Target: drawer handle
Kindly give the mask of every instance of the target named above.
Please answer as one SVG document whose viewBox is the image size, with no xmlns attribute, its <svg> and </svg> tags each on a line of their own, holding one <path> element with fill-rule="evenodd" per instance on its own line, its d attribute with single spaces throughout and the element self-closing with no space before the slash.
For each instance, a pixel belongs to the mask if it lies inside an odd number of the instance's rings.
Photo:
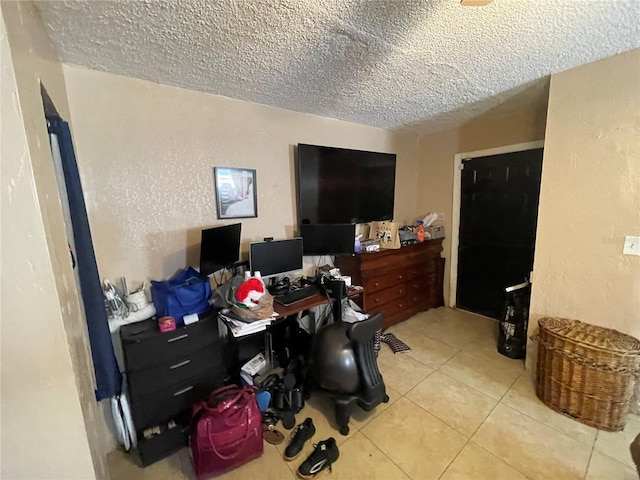
<svg viewBox="0 0 640 480">
<path fill-rule="evenodd" d="M 183 339 L 188 337 L 188 333 L 186 333 L 180 336 L 169 339 L 168 342 L 169 343 Z"/>
<path fill-rule="evenodd" d="M 379 303 L 380 301 L 380 299 L 376 297 L 374 300 L 375 303 Z"/>
<path fill-rule="evenodd" d="M 404 308 L 404 305 L 401 303 L 397 305 L 398 309 L 400 309 Z"/>
<path fill-rule="evenodd" d="M 170 366 L 170 367 L 168 368 L 173 369 L 179 368 L 188 364 L 192 361 L 188 359 L 189 360 L 186 360 Z"/>
<path fill-rule="evenodd" d="M 174 393 L 173 396 L 176 397 L 188 392 L 194 388 L 194 386 L 191 386 L 187 387 Z"/>
<path fill-rule="evenodd" d="M 399 280 L 402 280 L 403 279 L 403 275 L 401 274 L 399 274 L 398 277 Z"/>
<path fill-rule="evenodd" d="M 380 283 L 376 282 L 374 284 L 375 287 L 379 286 L 379 284 Z"/>
</svg>

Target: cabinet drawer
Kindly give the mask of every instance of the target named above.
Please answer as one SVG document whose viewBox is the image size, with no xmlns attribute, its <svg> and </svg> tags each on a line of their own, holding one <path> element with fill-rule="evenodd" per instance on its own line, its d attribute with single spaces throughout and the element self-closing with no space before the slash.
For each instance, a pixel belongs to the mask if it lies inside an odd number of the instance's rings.
<svg viewBox="0 0 640 480">
<path fill-rule="evenodd" d="M 402 283 L 406 281 L 406 269 L 391 270 L 383 275 L 375 277 L 366 276 L 364 282 L 365 295 L 374 292 Z"/>
<path fill-rule="evenodd" d="M 158 366 L 164 364 L 173 364 L 201 349 L 216 343 L 218 339 L 217 320 L 213 318 L 200 321 L 186 327 L 179 328 L 172 332 L 160 333 L 156 324 L 154 332 L 149 332 L 147 326 L 138 330 L 130 328 L 122 333 L 122 344 L 128 372 L 143 370 L 153 366 Z"/>
<path fill-rule="evenodd" d="M 368 309 L 367 312 L 372 314 L 382 312 L 386 319 L 388 316 L 389 318 L 397 316 L 399 313 L 404 311 L 406 307 L 406 296 L 401 297 L 385 304 L 379 306 L 375 306 Z"/>
<path fill-rule="evenodd" d="M 365 292 L 365 309 L 368 310 L 376 306 L 383 305 L 391 301 L 400 299 L 406 295 L 406 284 L 402 283 L 402 284 L 392 286 L 392 287 L 374 292 L 370 294 Z"/>
<path fill-rule="evenodd" d="M 409 280 L 413 280 L 417 278 L 419 278 L 425 274 L 425 265 L 423 264 L 415 264 L 406 268 L 406 279 Z"/>
<path fill-rule="evenodd" d="M 188 354 L 171 362 L 166 362 L 141 370 L 131 371 L 128 375 L 129 385 L 132 395 L 140 396 L 178 383 L 183 380 L 195 377 L 201 372 L 208 371 L 213 369 L 217 371 L 222 370 L 223 358 L 223 347 L 222 342 L 218 342 L 192 354 Z"/>
<path fill-rule="evenodd" d="M 181 448 L 188 446 L 190 419 L 190 414 L 187 414 L 173 420 L 169 423 L 165 422 L 158 426 L 156 431 L 148 438 L 141 434 L 138 435 L 138 450 L 142 466 L 148 466 L 170 455 Z"/>
<path fill-rule="evenodd" d="M 214 370 L 209 370 L 196 377 L 184 380 L 169 387 L 156 391 L 138 395 L 131 391 L 131 399 L 134 423 L 137 430 L 156 425 L 162 421 L 174 416 L 186 409 L 190 408 L 196 403 L 204 399 L 214 390 L 223 384 L 223 374 Z"/>
</svg>

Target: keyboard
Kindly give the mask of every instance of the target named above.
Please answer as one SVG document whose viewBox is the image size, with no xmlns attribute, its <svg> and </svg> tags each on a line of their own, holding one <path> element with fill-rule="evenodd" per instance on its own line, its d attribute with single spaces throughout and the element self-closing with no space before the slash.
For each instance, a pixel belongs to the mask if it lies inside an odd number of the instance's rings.
<svg viewBox="0 0 640 480">
<path fill-rule="evenodd" d="M 318 285 L 313 284 L 307 286 L 291 290 L 283 294 L 274 296 L 274 301 L 282 305 L 287 306 L 301 301 L 319 294 L 323 293 Z"/>
</svg>

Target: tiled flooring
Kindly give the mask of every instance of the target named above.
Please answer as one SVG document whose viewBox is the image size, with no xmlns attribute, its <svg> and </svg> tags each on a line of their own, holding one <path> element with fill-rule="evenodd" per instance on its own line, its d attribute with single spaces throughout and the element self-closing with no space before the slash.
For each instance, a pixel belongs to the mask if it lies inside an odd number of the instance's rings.
<svg viewBox="0 0 640 480">
<path fill-rule="evenodd" d="M 409 352 L 395 356 L 385 344 L 378 360 L 391 401 L 366 414 L 356 408 L 350 424 L 350 435 L 344 438 L 335 430 L 331 404 L 323 396 L 314 396 L 296 418 L 301 421 L 308 416 L 313 418 L 317 430 L 314 442 L 334 436 L 339 443 L 340 457 L 327 479 L 364 479 L 465 480 L 469 479 L 506 480 L 538 479 L 637 480 L 638 476 L 629 453 L 629 445 L 640 430 L 640 417 L 631 416 L 624 432 L 614 433 L 598 431 L 554 412 L 536 399 L 530 372 L 523 372 L 523 362 L 502 357 L 496 350 L 496 322 L 458 310 L 441 308 L 419 314 L 389 330 L 413 349 Z M 125 453 L 115 452 L 110 455 L 109 462 L 112 479 L 195 479 L 188 450 L 184 449 L 167 459 L 144 469 L 136 467 Z M 309 443 L 297 461 L 287 462 L 281 457 L 287 442 L 276 447 L 265 443 L 265 452 L 262 457 L 219 478 L 225 479 L 294 479 L 297 468 L 313 447 Z"/>
</svg>

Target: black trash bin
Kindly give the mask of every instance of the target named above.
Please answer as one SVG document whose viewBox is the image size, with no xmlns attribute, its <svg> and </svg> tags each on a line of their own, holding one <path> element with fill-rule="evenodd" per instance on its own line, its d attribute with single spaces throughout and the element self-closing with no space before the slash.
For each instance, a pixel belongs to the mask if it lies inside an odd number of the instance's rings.
<svg viewBox="0 0 640 480">
<path fill-rule="evenodd" d="M 515 359 L 521 359 L 525 357 L 526 351 L 528 318 L 529 314 L 530 290 L 530 284 L 526 279 L 525 282 L 505 288 L 507 299 L 499 330 L 498 343 L 498 352 L 508 357 Z"/>
</svg>

